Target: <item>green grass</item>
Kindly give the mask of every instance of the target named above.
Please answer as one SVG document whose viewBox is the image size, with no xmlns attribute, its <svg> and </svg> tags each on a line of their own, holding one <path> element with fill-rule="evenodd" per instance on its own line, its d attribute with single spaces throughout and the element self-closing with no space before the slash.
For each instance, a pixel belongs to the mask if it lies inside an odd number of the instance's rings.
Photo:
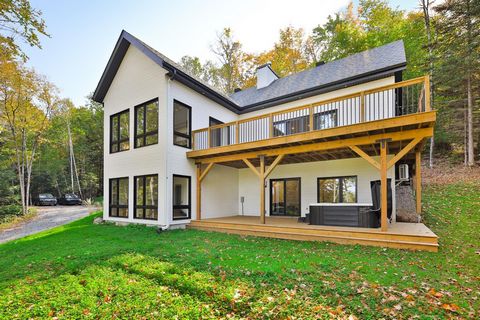
<svg viewBox="0 0 480 320">
<path fill-rule="evenodd" d="M 452 185 L 425 188 L 425 216 L 427 223 L 440 237 L 440 253 L 429 253 L 315 242 L 301 242 L 229 235 L 191 230 L 178 230 L 157 234 L 154 228 L 139 226 L 120 227 L 112 225 L 92 225 L 94 215 L 61 227 L 16 241 L 0 245 L 0 319 L 55 318 L 62 319 L 82 318 L 165 319 L 232 318 L 267 319 L 302 318 L 347 318 L 351 315 L 360 318 L 409 318 L 415 315 L 421 318 L 477 317 L 480 306 L 480 238 L 478 234 L 480 227 L 480 193 L 478 185 Z"/>
</svg>

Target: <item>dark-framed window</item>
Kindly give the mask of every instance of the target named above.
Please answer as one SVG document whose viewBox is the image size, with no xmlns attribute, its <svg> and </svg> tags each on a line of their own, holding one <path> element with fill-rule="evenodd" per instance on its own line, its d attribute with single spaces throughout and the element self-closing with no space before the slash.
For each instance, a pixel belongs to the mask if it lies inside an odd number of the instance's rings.
<svg viewBox="0 0 480 320">
<path fill-rule="evenodd" d="M 305 115 L 306 116 L 301 116 L 283 120 L 275 121 L 273 125 L 274 127 L 274 136 L 281 136 L 288 135 L 305 132 L 309 131 L 309 116 Z M 318 112 L 313 115 L 314 130 L 326 129 L 331 128 L 338 126 L 338 122 L 337 109 L 333 109 L 328 111 Z"/>
<path fill-rule="evenodd" d="M 191 148 L 191 112 L 192 108 L 184 103 L 174 100 L 173 133 L 173 141 L 174 145 L 175 145 L 187 148 Z"/>
<path fill-rule="evenodd" d="M 337 109 L 316 113 L 314 115 L 314 130 L 326 129 L 336 127 L 338 126 L 338 122 Z"/>
<path fill-rule="evenodd" d="M 110 116 L 110 153 L 115 153 L 117 152 L 129 150 L 129 109 L 123 111 L 116 114 Z"/>
<path fill-rule="evenodd" d="M 172 200 L 173 208 L 173 220 L 190 219 L 191 217 L 191 176 L 178 175 L 174 174 L 173 177 L 173 189 L 172 193 L 173 201 Z"/>
<path fill-rule="evenodd" d="M 159 143 L 158 142 L 158 124 L 159 116 L 158 103 L 158 99 L 154 99 L 145 103 L 135 106 L 135 135 L 134 144 L 135 148 L 138 148 Z"/>
<path fill-rule="evenodd" d="M 109 180 L 109 216 L 112 217 L 128 218 L 128 207 L 129 181 L 128 177 L 122 177 L 120 178 L 114 178 Z"/>
<path fill-rule="evenodd" d="M 357 203 L 357 176 L 342 176 L 340 177 L 323 177 L 317 179 L 317 201 L 320 203 Z"/>
<path fill-rule="evenodd" d="M 134 219 L 157 220 L 158 218 L 158 174 L 149 175 L 134 176 Z"/>
</svg>

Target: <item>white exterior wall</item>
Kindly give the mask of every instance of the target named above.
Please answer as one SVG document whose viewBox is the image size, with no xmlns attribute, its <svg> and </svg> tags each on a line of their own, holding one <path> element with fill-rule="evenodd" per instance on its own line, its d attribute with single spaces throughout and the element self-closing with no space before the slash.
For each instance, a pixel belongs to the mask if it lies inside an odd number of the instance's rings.
<svg viewBox="0 0 480 320">
<path fill-rule="evenodd" d="M 133 46 L 130 46 L 121 64 L 104 100 L 104 219 L 113 221 L 130 222 L 139 222 L 149 224 L 163 224 L 164 212 L 162 205 L 165 201 L 165 184 L 161 182 L 165 180 L 165 171 L 166 155 L 165 151 L 166 141 L 166 125 L 165 121 L 166 115 L 166 82 L 165 77 L 166 71 L 160 67 Z M 134 197 L 133 184 L 135 175 L 158 174 L 159 184 L 158 196 L 159 210 L 159 221 L 133 219 Z M 133 148 L 134 126 L 134 112 L 135 106 L 148 101 L 158 97 L 159 107 L 159 125 L 158 144 L 136 149 Z M 129 218 L 112 218 L 108 216 L 109 202 L 109 178 L 129 177 Z M 129 129 L 130 133 L 130 150 L 110 154 L 110 116 L 127 109 L 130 111 Z"/>
<path fill-rule="evenodd" d="M 379 171 L 366 161 L 360 158 L 353 158 L 351 159 L 345 159 L 304 163 L 294 164 L 280 165 L 275 168 L 266 181 L 265 198 L 266 196 L 266 215 L 269 215 L 270 207 L 270 180 L 282 178 L 301 178 L 301 215 L 304 216 L 309 212 L 309 205 L 313 203 L 317 203 L 317 178 L 328 177 L 353 176 L 357 176 L 357 203 L 372 203 L 370 187 L 370 181 L 375 180 L 380 180 L 380 175 Z M 244 215 L 249 215 L 258 216 L 260 209 L 260 194 L 258 184 L 258 177 L 248 168 L 244 169 L 239 169 L 239 198 L 245 196 L 244 209 Z M 393 217 L 395 210 L 395 190 L 394 185 L 395 169 L 393 167 L 388 170 L 387 177 L 392 179 L 392 187 Z M 238 210 L 241 214 L 241 204 Z M 379 157 L 374 157 L 379 161 Z"/>
<path fill-rule="evenodd" d="M 238 116 L 234 113 L 210 100 L 202 95 L 175 81 L 169 81 L 168 86 L 169 90 L 168 121 L 168 139 L 166 147 L 168 158 L 167 166 L 168 180 L 171 180 L 173 174 L 177 174 L 191 176 L 191 216 L 194 220 L 196 216 L 196 168 L 194 160 L 187 159 L 186 154 L 190 149 L 174 145 L 173 142 L 173 101 L 177 100 L 192 107 L 192 131 L 209 126 L 209 117 L 212 117 L 223 122 L 228 122 L 235 121 Z M 205 212 L 210 217 L 214 217 L 235 214 L 237 209 L 238 187 L 238 170 L 233 168 L 216 165 L 208 174 L 202 182 L 202 212 Z M 172 182 L 169 181 L 166 198 L 168 207 L 172 208 Z M 171 221 L 172 224 L 189 222 L 184 220 Z M 229 182 L 228 187 L 226 187 L 223 181 Z"/>
</svg>

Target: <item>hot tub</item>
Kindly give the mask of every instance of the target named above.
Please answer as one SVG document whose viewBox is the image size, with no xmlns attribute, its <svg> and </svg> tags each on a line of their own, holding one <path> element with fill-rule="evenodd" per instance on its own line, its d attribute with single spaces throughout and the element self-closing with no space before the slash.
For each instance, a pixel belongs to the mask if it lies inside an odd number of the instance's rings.
<svg viewBox="0 0 480 320">
<path fill-rule="evenodd" d="M 310 224 L 315 225 L 340 226 L 356 227 L 375 228 L 379 228 L 379 213 L 371 212 L 372 204 L 366 203 L 315 203 L 310 205 L 309 219 Z"/>
</svg>

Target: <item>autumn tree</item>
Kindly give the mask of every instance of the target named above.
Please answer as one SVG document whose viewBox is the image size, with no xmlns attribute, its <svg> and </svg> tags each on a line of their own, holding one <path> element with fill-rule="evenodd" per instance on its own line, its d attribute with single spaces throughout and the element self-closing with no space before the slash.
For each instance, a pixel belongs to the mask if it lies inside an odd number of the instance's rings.
<svg viewBox="0 0 480 320">
<path fill-rule="evenodd" d="M 22 50 L 16 40 L 19 39 L 31 46 L 41 48 L 40 35 L 48 36 L 46 29 L 45 21 L 43 20 L 41 11 L 33 8 L 28 0 L 0 0 L 0 52 L 7 58 L 12 59 L 19 56 L 25 60 L 27 57 Z"/>
<path fill-rule="evenodd" d="M 33 164 L 44 133 L 49 124 L 49 118 L 58 101 L 56 88 L 33 71 L 26 68 L 20 63 L 3 59 L 0 63 L 0 118 L 8 137 L 7 144 L 13 151 L 14 160 L 19 186 L 23 214 L 27 213 L 30 202 L 30 184 Z"/>
<path fill-rule="evenodd" d="M 234 89 L 242 87 L 245 79 L 246 66 L 245 63 L 246 54 L 243 52 L 241 43 L 234 38 L 232 30 L 229 28 L 224 28 L 217 36 L 215 43 L 211 47 L 212 51 L 216 56 L 220 64 L 216 72 L 217 72 L 220 80 L 220 86 L 223 92 L 227 93 L 232 93 Z"/>
</svg>

